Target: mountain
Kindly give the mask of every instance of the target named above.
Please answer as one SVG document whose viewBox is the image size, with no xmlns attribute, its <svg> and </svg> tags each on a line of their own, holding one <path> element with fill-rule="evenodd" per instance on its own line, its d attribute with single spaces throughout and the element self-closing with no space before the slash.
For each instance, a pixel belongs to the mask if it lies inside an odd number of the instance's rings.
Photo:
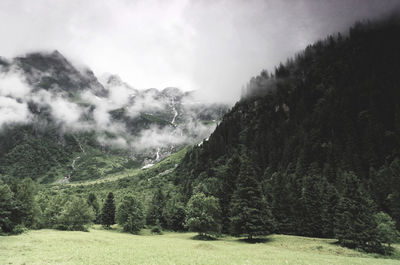
<svg viewBox="0 0 400 265">
<path fill-rule="evenodd" d="M 223 218 L 223 231 L 230 231 L 231 201 L 238 182 L 238 173 L 244 167 L 250 165 L 277 222 L 276 232 L 281 233 L 323 237 L 333 237 L 340 199 L 349 194 L 347 190 L 353 187 L 353 194 L 361 193 L 366 201 L 371 200 L 372 206 L 367 209 L 388 212 L 400 227 L 400 37 L 400 20 L 396 18 L 377 22 L 358 23 L 345 34 L 335 34 L 313 44 L 284 64 L 280 64 L 271 75 L 263 70 L 260 75 L 251 79 L 242 98 L 224 117 L 208 140 L 192 149 L 175 171 L 176 177 L 175 183 L 180 186 L 187 200 L 195 193 L 200 192 L 217 197 L 220 201 Z"/>
<path fill-rule="evenodd" d="M 128 167 L 149 167 L 188 144 L 193 144 L 209 136 L 222 116 L 229 107 L 222 104 L 212 104 L 199 102 L 192 92 L 184 92 L 177 88 L 166 88 L 160 91 L 156 89 L 138 90 L 123 81 L 116 75 L 105 75 L 98 79 L 89 68 L 75 66 L 58 51 L 31 53 L 8 60 L 0 57 L 0 175 L 20 178 L 29 177 L 45 183 L 61 180 L 68 181 L 94 179 Z"/>
</svg>

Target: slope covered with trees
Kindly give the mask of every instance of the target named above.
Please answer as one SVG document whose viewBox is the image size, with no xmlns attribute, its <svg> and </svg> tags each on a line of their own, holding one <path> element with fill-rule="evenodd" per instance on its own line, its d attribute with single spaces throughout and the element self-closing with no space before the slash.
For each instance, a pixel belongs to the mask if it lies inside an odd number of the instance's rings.
<svg viewBox="0 0 400 265">
<path fill-rule="evenodd" d="M 378 211 L 386 212 L 400 225 L 400 43 L 400 21 L 397 17 L 378 22 L 358 23 L 349 30 L 348 34 L 337 34 L 311 45 L 284 64 L 280 64 L 271 75 L 263 70 L 260 75 L 251 79 L 242 98 L 223 119 L 209 139 L 188 153 L 176 171 L 176 184 L 180 185 L 186 198 L 198 192 L 217 197 L 221 207 L 224 232 L 233 232 L 230 220 L 239 218 L 230 210 L 236 203 L 240 190 L 256 187 L 259 182 L 263 193 L 259 200 L 269 205 L 276 225 L 276 232 L 308 236 L 327 237 L 337 236 L 342 244 L 353 244 L 367 250 L 375 244 L 376 224 L 372 215 Z M 340 223 L 347 220 L 354 229 L 349 239 L 341 237 L 348 232 Z M 243 171 L 252 172 L 251 181 L 243 182 Z M 369 209 L 360 216 L 351 216 L 364 209 Z M 367 238 L 366 233 L 375 238 Z"/>
</svg>

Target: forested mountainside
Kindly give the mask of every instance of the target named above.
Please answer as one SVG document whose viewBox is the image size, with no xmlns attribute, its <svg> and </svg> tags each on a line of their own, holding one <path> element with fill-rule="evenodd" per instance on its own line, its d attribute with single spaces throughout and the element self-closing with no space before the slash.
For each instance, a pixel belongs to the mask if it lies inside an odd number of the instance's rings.
<svg viewBox="0 0 400 265">
<path fill-rule="evenodd" d="M 75 67 L 59 51 L 31 53 L 11 59 L 0 58 L 0 176 L 20 179 L 28 177 L 42 183 L 51 183 L 55 181 L 71 181 L 95 179 L 126 168 L 149 167 L 188 144 L 192 144 L 209 136 L 228 107 L 223 104 L 203 103 L 197 99 L 194 92 L 185 92 L 175 88 L 137 90 L 121 80 L 117 75 L 106 75 L 98 79 L 90 69 L 83 67 Z"/>
<path fill-rule="evenodd" d="M 368 228 L 370 213 L 383 211 L 391 215 L 400 227 L 400 25 L 398 17 L 378 22 L 357 23 L 345 34 L 335 34 L 315 43 L 285 63 L 278 66 L 272 74 L 262 70 L 260 75 L 251 79 L 241 100 L 228 112 L 207 141 L 193 148 L 176 170 L 176 184 L 180 185 L 187 199 L 199 192 L 219 198 L 222 213 L 223 231 L 230 231 L 236 214 L 233 210 L 238 203 L 238 197 L 243 196 L 249 201 L 265 198 L 276 224 L 276 232 L 310 236 L 345 238 L 340 233 L 347 224 L 346 232 L 356 234 L 361 232 L 372 237 L 373 233 Z M 351 218 L 358 221 L 358 228 L 351 225 Z M 256 205 L 249 208 L 258 209 Z"/>
</svg>

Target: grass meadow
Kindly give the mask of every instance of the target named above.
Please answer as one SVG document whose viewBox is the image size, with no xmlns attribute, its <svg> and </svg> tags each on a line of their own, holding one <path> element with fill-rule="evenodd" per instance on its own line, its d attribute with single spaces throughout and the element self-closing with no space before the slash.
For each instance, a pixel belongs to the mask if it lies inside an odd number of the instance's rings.
<svg viewBox="0 0 400 265">
<path fill-rule="evenodd" d="M 341 247 L 335 244 L 335 240 L 282 235 L 271 235 L 262 243 L 250 244 L 236 238 L 226 237 L 213 241 L 203 241 L 192 239 L 197 234 L 191 233 L 177 233 L 167 232 L 162 235 L 151 235 L 148 230 L 144 230 L 140 235 L 133 235 L 114 230 L 103 230 L 100 226 L 95 226 L 88 232 L 77 232 L 50 230 L 33 230 L 21 235 L 0 237 L 0 264 L 94 264 L 98 265 L 105 264 L 109 265 L 114 264 L 212 264 L 224 265 L 243 264 L 249 265 L 254 264 L 348 264 L 372 265 L 385 264 L 400 264 L 400 246 L 396 245 L 396 254 L 389 258 L 382 258 L 382 256 L 363 253 Z"/>
</svg>

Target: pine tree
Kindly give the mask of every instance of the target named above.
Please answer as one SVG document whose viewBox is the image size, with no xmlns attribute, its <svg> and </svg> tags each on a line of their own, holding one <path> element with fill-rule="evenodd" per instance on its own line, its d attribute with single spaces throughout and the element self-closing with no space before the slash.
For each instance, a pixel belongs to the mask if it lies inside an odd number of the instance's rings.
<svg viewBox="0 0 400 265">
<path fill-rule="evenodd" d="M 339 202 L 335 216 L 335 235 L 341 245 L 344 246 L 354 248 L 360 248 L 368 252 L 382 252 L 383 249 L 378 239 L 376 227 L 377 225 L 374 216 L 374 205 L 365 192 L 360 184 L 359 180 L 354 173 L 344 173 L 344 179 L 345 189 L 342 197 Z"/>
<path fill-rule="evenodd" d="M 100 208 L 99 205 L 96 195 L 94 193 L 90 193 L 88 196 L 87 202 L 89 206 L 93 209 L 95 216 L 93 221 L 96 223 L 98 222 L 100 218 L 99 215 Z"/>
<path fill-rule="evenodd" d="M 303 215 L 302 234 L 306 236 L 321 237 L 322 235 L 324 225 L 322 221 L 322 200 L 321 202 L 322 193 L 321 176 L 314 174 L 310 174 L 303 177 L 303 185 L 301 197 L 300 199 L 302 203 L 303 209 Z"/>
<path fill-rule="evenodd" d="M 338 193 L 334 186 L 330 184 L 324 179 L 322 201 L 322 213 L 321 218 L 323 227 L 322 236 L 325 237 L 330 238 L 334 236 L 334 227 L 335 223 L 334 222 L 335 212 L 340 198 Z"/>
<path fill-rule="evenodd" d="M 293 232 L 293 219 L 292 221 L 293 212 L 292 207 L 293 195 L 290 188 L 290 182 L 289 176 L 277 172 L 272 175 L 271 180 L 271 189 L 270 187 L 272 198 L 272 214 L 276 221 L 276 228 L 279 233 L 288 233 Z"/>
<path fill-rule="evenodd" d="M 221 177 L 221 191 L 220 200 L 222 220 L 222 233 L 229 233 L 230 225 L 230 221 L 229 217 L 230 213 L 230 205 L 233 193 L 235 189 L 235 185 L 237 177 L 240 167 L 240 159 L 236 151 L 228 162 L 226 172 Z"/>
<path fill-rule="evenodd" d="M 146 217 L 146 223 L 149 225 L 155 225 L 158 219 L 159 221 L 164 228 L 166 224 L 165 218 L 163 216 L 163 211 L 165 207 L 166 202 L 164 194 L 161 189 L 162 188 L 158 188 L 153 197 L 148 210 Z"/>
<path fill-rule="evenodd" d="M 5 232 L 11 232 L 16 224 L 12 222 L 12 213 L 15 209 L 15 205 L 14 201 L 13 194 L 8 185 L 7 184 L 3 184 L 1 180 L 0 181 L 0 233 Z"/>
<path fill-rule="evenodd" d="M 101 220 L 101 224 L 106 227 L 108 228 L 112 225 L 115 224 L 115 211 L 114 196 L 112 192 L 110 192 L 107 197 L 102 209 Z"/>
<path fill-rule="evenodd" d="M 268 204 L 263 196 L 261 186 L 256 176 L 255 171 L 251 162 L 245 154 L 242 158 L 241 167 L 237 183 L 236 190 L 233 195 L 231 206 L 232 210 L 231 215 L 231 231 L 234 236 L 240 236 L 244 235 L 247 236 L 248 240 L 252 240 L 253 236 L 270 234 L 274 229 L 273 221 Z"/>
</svg>

